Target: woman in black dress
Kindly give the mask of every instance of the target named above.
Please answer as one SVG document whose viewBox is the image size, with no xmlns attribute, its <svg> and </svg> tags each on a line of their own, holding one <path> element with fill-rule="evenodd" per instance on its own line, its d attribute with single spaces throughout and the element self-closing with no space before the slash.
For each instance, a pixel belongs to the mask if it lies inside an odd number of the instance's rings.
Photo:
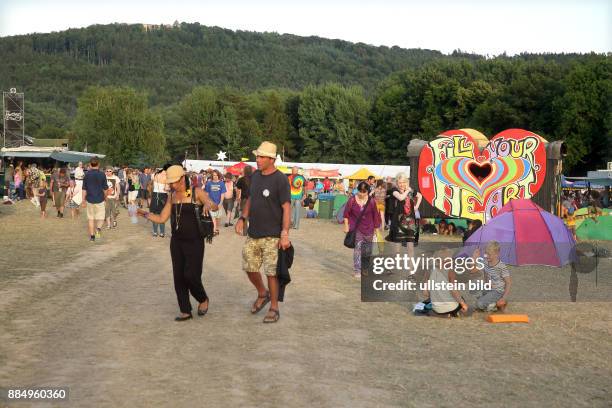
<svg viewBox="0 0 612 408">
<path fill-rule="evenodd" d="M 170 245 L 175 289 L 181 314 L 174 319 L 178 321 L 184 321 L 192 318 L 191 307 L 189 296 L 190 293 L 199 303 L 197 312 L 199 316 L 204 316 L 208 310 L 209 299 L 202 284 L 202 277 L 204 250 L 204 239 L 201 235 L 196 217 L 194 206 L 203 206 L 203 212 L 217 211 L 218 207 L 210 199 L 207 193 L 200 189 L 190 189 L 189 180 L 185 175 L 182 166 L 175 165 L 168 168 L 166 172 L 166 182 L 171 188 L 170 196 L 160 214 L 154 214 L 138 209 L 138 214 L 155 223 L 164 223 L 171 217 L 172 235 Z"/>
<path fill-rule="evenodd" d="M 396 187 L 389 190 L 390 198 L 390 206 L 392 209 L 390 230 L 386 240 L 392 242 L 397 243 L 406 248 L 409 256 L 413 256 L 414 252 L 414 245 L 417 239 L 417 232 L 418 226 L 416 216 L 422 197 L 417 191 L 416 195 L 413 190 L 409 187 L 407 174 L 399 173 L 396 178 Z"/>
</svg>

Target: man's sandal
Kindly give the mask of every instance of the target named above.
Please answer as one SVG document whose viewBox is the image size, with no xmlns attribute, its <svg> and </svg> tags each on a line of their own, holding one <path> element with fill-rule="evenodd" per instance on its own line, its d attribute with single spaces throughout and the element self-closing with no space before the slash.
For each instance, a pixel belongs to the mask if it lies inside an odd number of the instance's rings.
<svg viewBox="0 0 612 408">
<path fill-rule="evenodd" d="M 258 296 L 252 307 L 251 312 L 252 314 L 256 314 L 262 310 L 269 301 L 270 303 L 270 297 L 269 292 L 265 294 L 267 295 L 262 296 Z M 259 299 L 264 299 L 264 301 L 258 306 L 257 307 L 257 303 Z"/>
<path fill-rule="evenodd" d="M 268 316 L 267 314 L 263 321 L 263 323 L 274 323 L 278 321 L 280 317 L 280 314 L 278 310 L 274 309 L 269 309 L 269 312 L 273 312 L 274 314 L 274 316 Z"/>
</svg>

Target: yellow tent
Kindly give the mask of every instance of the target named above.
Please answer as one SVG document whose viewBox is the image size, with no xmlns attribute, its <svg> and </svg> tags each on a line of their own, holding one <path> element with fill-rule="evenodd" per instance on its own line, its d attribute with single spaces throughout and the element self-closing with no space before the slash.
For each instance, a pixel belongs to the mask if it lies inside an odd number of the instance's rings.
<svg viewBox="0 0 612 408">
<path fill-rule="evenodd" d="M 350 180 L 367 180 L 369 176 L 373 176 L 377 179 L 378 179 L 382 178 L 378 176 L 365 167 L 363 167 L 353 174 L 347 177 Z"/>
<path fill-rule="evenodd" d="M 280 171 L 285 174 L 291 174 L 292 170 L 286 166 L 280 165 L 282 166 L 276 166 L 276 168 Z"/>
<path fill-rule="evenodd" d="M 465 129 L 459 129 L 469 134 L 476 142 L 480 150 L 484 149 L 488 144 L 489 142 L 488 138 L 485 135 L 478 131 L 473 129 L 467 128 L 463 128 Z M 543 143 L 548 143 L 547 140 L 538 135 L 542 140 Z"/>
</svg>

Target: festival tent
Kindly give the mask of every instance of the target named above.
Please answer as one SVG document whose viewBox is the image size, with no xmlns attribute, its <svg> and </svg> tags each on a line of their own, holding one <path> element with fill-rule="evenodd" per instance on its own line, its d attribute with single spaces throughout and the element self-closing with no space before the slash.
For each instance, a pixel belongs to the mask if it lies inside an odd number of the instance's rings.
<svg viewBox="0 0 612 408">
<path fill-rule="evenodd" d="M 107 156 L 102 154 L 90 153 L 86 152 L 70 151 L 64 148 L 52 147 L 21 146 L 16 148 L 2 148 L 0 151 L 0 157 L 27 158 L 52 159 L 63 162 L 74 163 L 81 161 L 85 162 L 90 160 L 93 157 L 103 158 Z"/>
<path fill-rule="evenodd" d="M 284 165 L 279 165 L 275 167 L 284 174 L 291 174 L 292 171 L 291 168 L 288 167 Z"/>
<path fill-rule="evenodd" d="M 592 219 L 588 218 L 582 221 L 576 230 L 576 236 L 581 239 L 586 240 L 603 240 L 612 241 L 612 216 L 605 215 L 603 216 L 598 216 L 595 221 Z"/>
<path fill-rule="evenodd" d="M 500 258 L 504 263 L 517 266 L 522 265 L 539 265 L 562 266 L 576 260 L 575 241 L 571 233 L 561 219 L 545 211 L 528 199 L 515 199 L 510 201 L 500 210 L 498 214 L 474 232 L 466 242 L 459 256 L 472 256 L 475 249 L 480 247 L 480 252 L 484 256 L 486 245 L 492 241 L 500 242 Z"/>
<path fill-rule="evenodd" d="M 225 171 L 231 173 L 232 175 L 239 176 L 242 174 L 243 169 L 247 166 L 250 166 L 245 162 L 239 162 L 227 168 Z"/>
<path fill-rule="evenodd" d="M 311 169 L 304 175 L 310 178 L 326 178 L 334 179 L 341 178 L 341 177 L 338 170 L 337 169 L 331 170 L 327 170 Z"/>
<path fill-rule="evenodd" d="M 381 178 L 375 174 L 365 167 L 363 167 L 351 175 L 346 177 L 347 178 L 351 180 L 367 180 L 369 176 L 373 176 L 377 179 Z"/>
<path fill-rule="evenodd" d="M 410 167 L 406 165 L 361 164 L 322 163 L 294 162 L 275 163 L 290 168 L 296 166 L 302 168 L 306 177 L 325 178 L 317 176 L 308 176 L 307 172 L 314 169 L 320 171 L 337 171 L 340 178 L 348 179 L 350 175 L 365 167 L 375 175 L 379 177 L 395 177 L 398 173 L 402 172 L 409 176 L 410 174 Z M 198 160 L 190 160 L 184 160 L 183 164 L 187 170 L 196 172 L 211 167 L 220 168 L 234 165 L 240 162 L 232 161 Z M 244 162 L 256 168 L 256 162 L 244 161 Z"/>
</svg>

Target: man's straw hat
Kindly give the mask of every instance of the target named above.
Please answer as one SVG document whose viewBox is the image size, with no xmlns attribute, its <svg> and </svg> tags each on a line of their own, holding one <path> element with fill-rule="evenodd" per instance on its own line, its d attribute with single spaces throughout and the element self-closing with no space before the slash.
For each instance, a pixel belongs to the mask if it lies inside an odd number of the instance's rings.
<svg viewBox="0 0 612 408">
<path fill-rule="evenodd" d="M 254 150 L 253 153 L 256 156 L 260 156 L 274 158 L 274 160 L 277 156 L 277 146 L 271 142 L 265 141 L 260 144 L 260 145 L 257 150 Z"/>
</svg>

